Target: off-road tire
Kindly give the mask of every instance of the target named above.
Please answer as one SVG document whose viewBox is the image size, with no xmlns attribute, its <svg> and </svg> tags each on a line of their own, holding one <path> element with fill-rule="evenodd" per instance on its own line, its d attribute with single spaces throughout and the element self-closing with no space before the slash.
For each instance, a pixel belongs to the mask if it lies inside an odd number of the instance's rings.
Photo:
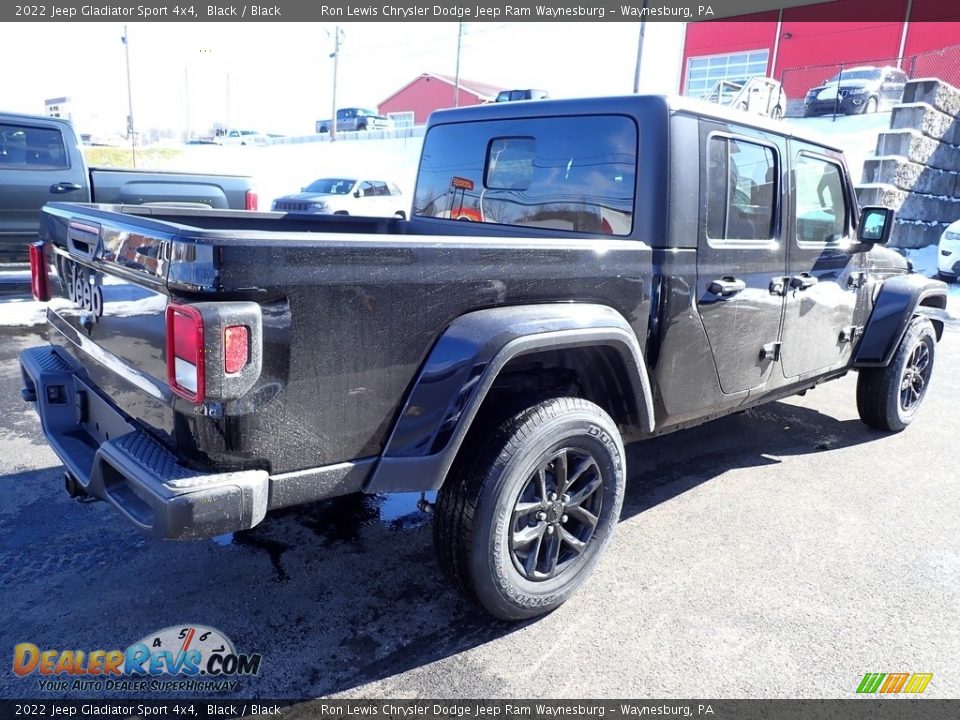
<svg viewBox="0 0 960 720">
<path fill-rule="evenodd" d="M 579 398 L 552 398 L 500 416 L 477 417 L 438 496 L 434 517 L 434 543 L 441 566 L 461 592 L 500 620 L 521 620 L 550 612 L 570 597 L 589 576 L 606 548 L 618 521 L 624 494 L 626 463 L 622 440 L 615 422 L 599 406 Z M 537 543 L 531 571 L 527 568 L 534 546 L 526 553 L 527 563 L 518 561 L 514 533 L 540 531 L 540 542 L 557 543 L 559 548 L 553 560 L 554 575 L 549 577 L 551 543 L 544 550 L 545 577 L 536 579 L 542 547 Z M 563 473 L 557 466 L 566 463 L 569 478 L 586 467 L 568 487 L 572 494 L 564 493 L 551 502 L 534 498 L 547 511 L 517 516 L 521 503 L 528 507 L 533 488 L 558 489 Z M 597 520 L 590 535 L 581 509 L 572 509 L 574 501 L 591 486 L 598 487 L 591 496 Z M 567 543 L 572 532 L 587 538 L 581 550 Z M 540 484 L 540 468 L 545 468 L 546 484 Z M 561 508 L 568 497 L 571 510 Z M 553 524 L 548 541 L 545 528 Z"/>
<path fill-rule="evenodd" d="M 908 328 L 888 367 L 860 369 L 857 386 L 857 405 L 860 418 L 867 426 L 889 432 L 900 432 L 912 422 L 926 396 L 935 359 L 936 335 L 932 323 L 924 318 L 914 318 Z M 910 394 L 909 403 L 904 402 L 903 393 L 910 389 L 903 386 L 908 382 L 908 372 L 911 367 L 922 361 L 924 355 L 926 358 L 920 373 L 922 383 L 916 398 Z M 912 367 L 915 377 L 916 367 Z"/>
</svg>

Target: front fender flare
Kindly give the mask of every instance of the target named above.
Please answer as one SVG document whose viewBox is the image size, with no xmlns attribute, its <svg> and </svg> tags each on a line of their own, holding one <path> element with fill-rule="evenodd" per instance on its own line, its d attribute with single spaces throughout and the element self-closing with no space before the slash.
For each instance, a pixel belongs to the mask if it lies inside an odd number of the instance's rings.
<svg viewBox="0 0 960 720">
<path fill-rule="evenodd" d="M 617 351 L 624 362 L 636 401 L 641 431 L 652 432 L 654 420 L 652 393 L 641 351 L 634 331 L 620 313 L 606 305 L 579 304 L 547 304 L 487 309 L 469 313 L 455 320 L 436 342 L 415 381 L 376 468 L 364 488 L 365 492 L 411 492 L 439 489 L 478 410 L 500 370 L 514 357 L 542 350 L 606 345 Z"/>
<path fill-rule="evenodd" d="M 914 273 L 891 277 L 883 282 L 852 363 L 855 368 L 886 367 L 890 362 L 913 317 L 918 314 L 928 314 L 923 311 L 946 308 L 947 289 L 945 283 Z"/>
</svg>

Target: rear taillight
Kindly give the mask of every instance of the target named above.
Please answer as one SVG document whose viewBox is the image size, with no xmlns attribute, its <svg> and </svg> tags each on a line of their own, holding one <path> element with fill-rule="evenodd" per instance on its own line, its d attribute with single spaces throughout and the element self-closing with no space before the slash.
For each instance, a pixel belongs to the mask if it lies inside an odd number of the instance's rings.
<svg viewBox="0 0 960 720">
<path fill-rule="evenodd" d="M 203 318 L 199 310 L 190 306 L 170 304 L 166 309 L 166 339 L 168 382 L 172 390 L 177 394 L 193 402 L 202 402 L 204 398 L 205 386 L 204 330 Z"/>
<path fill-rule="evenodd" d="M 256 192 L 252 190 L 247 190 L 245 198 L 245 209 L 249 211 L 254 211 L 258 210 L 258 197 Z"/>
<path fill-rule="evenodd" d="M 224 328 L 223 350 L 224 354 L 224 371 L 228 374 L 234 374 L 243 369 L 249 363 L 249 330 L 247 326 L 237 325 Z"/>
<path fill-rule="evenodd" d="M 43 242 L 38 241 L 29 245 L 29 256 L 31 272 L 31 289 L 34 299 L 45 302 L 50 300 L 50 296 L 48 270 Z"/>
</svg>

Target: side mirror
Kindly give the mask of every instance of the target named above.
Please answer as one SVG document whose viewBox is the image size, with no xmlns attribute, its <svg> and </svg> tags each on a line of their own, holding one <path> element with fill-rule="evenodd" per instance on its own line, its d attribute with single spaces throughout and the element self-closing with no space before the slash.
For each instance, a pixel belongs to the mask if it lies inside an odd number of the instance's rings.
<svg viewBox="0 0 960 720">
<path fill-rule="evenodd" d="M 894 210 L 889 208 L 876 206 L 868 206 L 861 210 L 857 236 L 860 243 L 887 244 L 892 231 L 894 220 Z"/>
<path fill-rule="evenodd" d="M 363 196 L 363 195 L 362 191 L 358 189 L 353 194 L 355 198 L 359 198 Z"/>
</svg>

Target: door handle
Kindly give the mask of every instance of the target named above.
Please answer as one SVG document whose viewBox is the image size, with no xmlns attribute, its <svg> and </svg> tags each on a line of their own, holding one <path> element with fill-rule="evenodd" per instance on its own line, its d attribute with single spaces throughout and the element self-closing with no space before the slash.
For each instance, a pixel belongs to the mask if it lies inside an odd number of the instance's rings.
<svg viewBox="0 0 960 720">
<path fill-rule="evenodd" d="M 707 289 L 709 293 L 722 297 L 730 297 L 746 289 L 746 282 L 727 276 L 711 282 Z"/>
<path fill-rule="evenodd" d="M 83 188 L 80 184 L 72 182 L 58 182 L 50 186 L 50 192 L 56 194 L 61 194 L 80 190 Z"/>
<path fill-rule="evenodd" d="M 807 273 L 802 273 L 792 277 L 790 281 L 790 287 L 796 290 L 805 290 L 815 285 L 819 282 L 818 278 L 812 276 Z"/>
</svg>

